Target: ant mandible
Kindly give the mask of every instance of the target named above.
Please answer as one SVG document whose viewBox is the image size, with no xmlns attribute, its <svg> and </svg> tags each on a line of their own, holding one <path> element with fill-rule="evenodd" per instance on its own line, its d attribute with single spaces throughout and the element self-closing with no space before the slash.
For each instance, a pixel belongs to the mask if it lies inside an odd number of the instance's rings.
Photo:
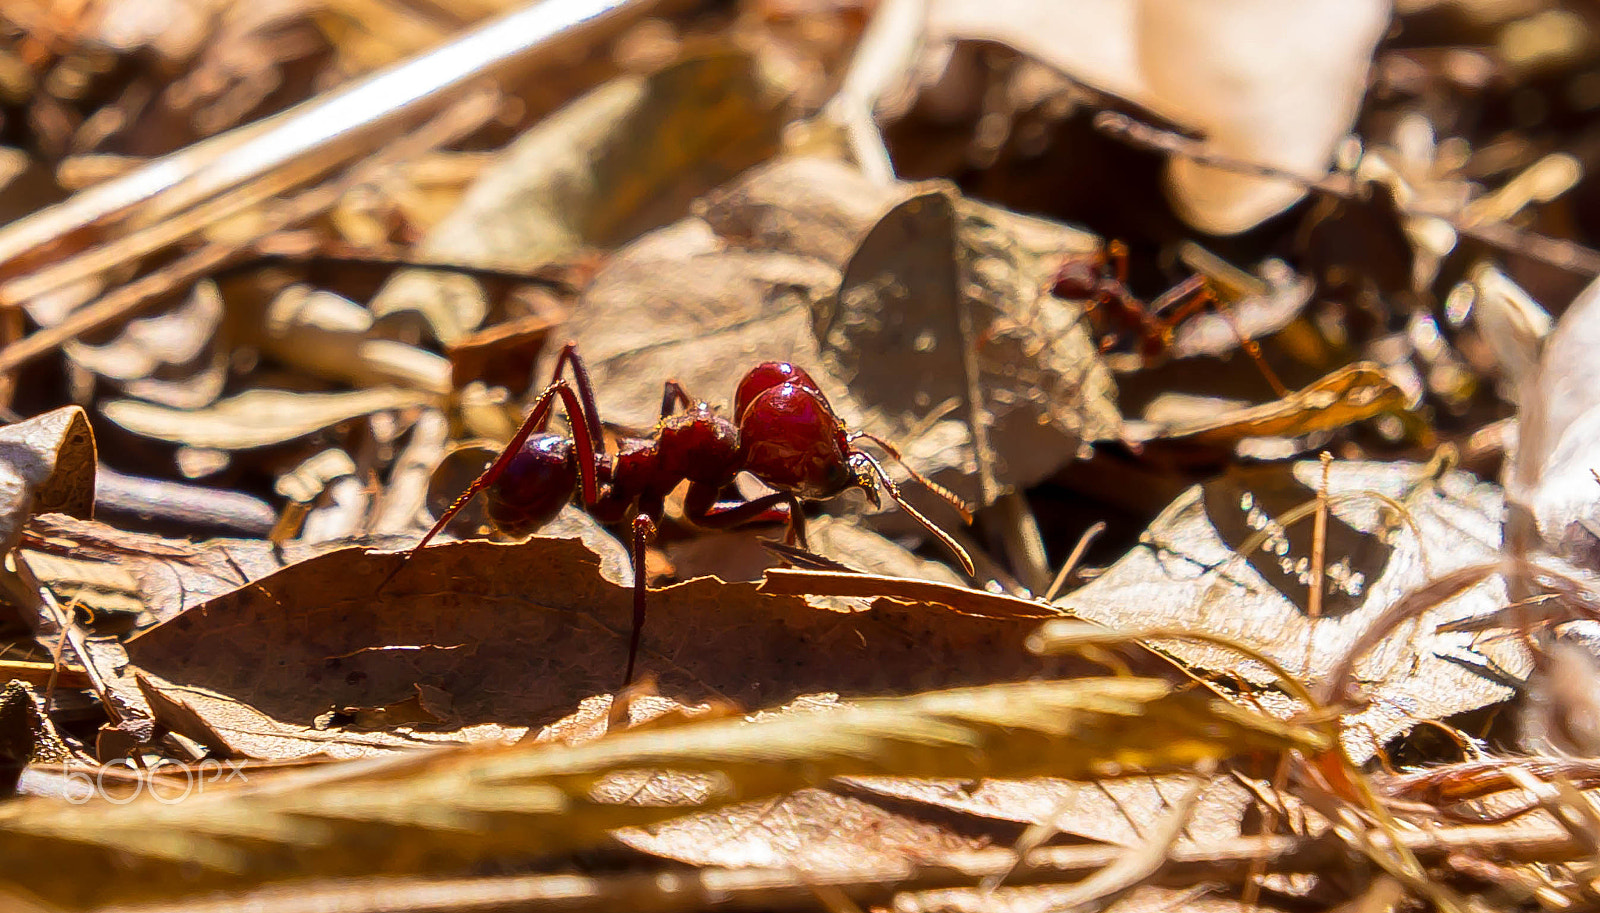
<svg viewBox="0 0 1600 913">
<path fill-rule="evenodd" d="M 1151 366 L 1165 357 L 1172 347 L 1176 326 L 1208 306 L 1223 316 L 1244 349 L 1257 365 L 1278 397 L 1285 397 L 1289 392 L 1266 363 L 1258 344 L 1240 331 L 1205 278 L 1197 274 L 1165 292 L 1149 303 L 1139 300 L 1128 288 L 1128 250 L 1121 242 L 1111 241 L 1099 250 L 1069 258 L 1059 267 L 1053 282 L 1052 293 L 1059 298 L 1085 301 L 1084 316 L 1093 316 L 1101 307 L 1109 310 L 1131 327 L 1138 336 L 1138 355 L 1145 366 Z M 1108 351 L 1120 342 L 1116 333 L 1106 333 L 1097 341 L 1101 352 Z"/>
<path fill-rule="evenodd" d="M 859 440 L 871 441 L 904 466 L 898 450 L 874 435 L 848 430 L 807 372 L 787 362 L 767 362 L 750 369 L 736 388 L 733 422 L 702 401 L 691 398 L 676 381 L 666 381 L 659 422 L 650 438 L 619 438 L 615 458 L 608 453 L 587 369 L 572 342 L 561 349 L 550 382 L 500 456 L 448 507 L 405 560 L 424 548 L 480 492 L 485 492 L 487 516 L 496 527 L 515 536 L 534 531 L 553 519 L 577 494 L 587 512 L 603 523 L 620 523 L 632 510 L 633 618 L 623 687 L 632 682 L 646 612 L 645 549 L 654 539 L 667 495 L 687 480 L 683 514 L 696 525 L 716 529 L 756 522 L 786 522 L 790 539 L 806 548 L 802 501 L 828 498 L 859 487 L 875 507 L 880 505 L 879 489 L 943 543 L 971 576 L 974 565 L 960 544 L 907 502 L 877 459 L 854 445 Z M 745 471 L 775 491 L 752 500 L 721 501 L 718 495 Z M 906 466 L 911 476 L 954 506 L 969 523 L 972 515 L 958 498 Z M 570 436 L 547 431 L 556 399 L 563 403 L 571 428 Z M 570 367 L 571 383 L 562 374 Z"/>
</svg>

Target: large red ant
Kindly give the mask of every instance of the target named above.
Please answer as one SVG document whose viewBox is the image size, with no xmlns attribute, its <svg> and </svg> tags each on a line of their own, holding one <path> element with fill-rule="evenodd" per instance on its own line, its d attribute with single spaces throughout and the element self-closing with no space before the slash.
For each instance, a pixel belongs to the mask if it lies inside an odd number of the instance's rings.
<svg viewBox="0 0 1600 913">
<path fill-rule="evenodd" d="M 752 522 L 786 522 L 791 540 L 806 548 L 802 501 L 828 498 L 859 487 L 876 508 L 879 488 L 950 549 L 970 576 L 974 565 L 959 543 L 909 504 L 876 458 L 853 445 L 867 439 L 904 465 L 897 448 L 871 434 L 849 431 L 806 371 L 786 362 L 766 362 L 748 371 L 736 389 L 733 422 L 687 394 L 676 381 L 666 381 L 660 420 L 650 438 L 619 438 L 615 458 L 608 454 L 588 372 L 573 343 L 566 344 L 559 354 L 550 382 L 500 456 L 450 505 L 406 558 L 423 548 L 481 491 L 486 491 L 486 513 L 495 526 L 510 534 L 526 534 L 546 524 L 577 494 L 588 513 L 603 523 L 619 523 L 632 510 L 633 613 L 624 687 L 632 681 L 646 614 L 645 548 L 654 539 L 667 495 L 683 481 L 689 482 L 683 513 L 694 525 L 724 529 Z M 719 496 L 741 471 L 749 473 L 775 491 L 752 500 L 720 501 Z M 546 431 L 557 397 L 562 401 L 571 427 L 570 436 Z M 970 513 L 952 494 L 906 467 L 913 477 L 953 505 L 970 522 Z M 570 367 L 573 383 L 562 376 Z"/>
<path fill-rule="evenodd" d="M 1128 277 L 1128 250 L 1121 242 L 1111 241 L 1099 250 L 1066 259 L 1055 273 L 1052 292 L 1058 298 L 1085 301 L 1084 315 L 1093 320 L 1103 308 L 1137 334 L 1137 355 L 1147 367 L 1164 359 L 1172 347 L 1176 326 L 1208 306 L 1224 316 L 1245 350 L 1257 365 L 1278 397 L 1286 396 L 1288 391 L 1267 364 L 1257 343 L 1241 333 L 1204 276 L 1194 275 L 1147 303 L 1135 297 L 1126 285 Z M 1115 347 L 1121 342 L 1117 333 L 1104 333 L 1096 342 L 1103 353 Z"/>
</svg>

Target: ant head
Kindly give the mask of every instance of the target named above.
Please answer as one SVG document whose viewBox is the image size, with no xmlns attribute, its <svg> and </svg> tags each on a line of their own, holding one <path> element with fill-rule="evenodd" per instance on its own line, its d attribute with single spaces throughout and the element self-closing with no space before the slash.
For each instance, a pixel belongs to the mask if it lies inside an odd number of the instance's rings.
<svg viewBox="0 0 1600 913">
<path fill-rule="evenodd" d="M 740 382 L 736 392 L 733 418 L 736 422 L 741 419 L 752 402 L 764 392 L 784 384 L 792 384 L 809 391 L 831 411 L 831 407 L 815 382 L 804 370 L 788 362 L 765 362 L 751 369 Z"/>
<path fill-rule="evenodd" d="M 1057 270 L 1051 290 L 1056 297 L 1068 300 L 1081 300 L 1095 297 L 1111 274 L 1108 262 L 1103 252 L 1070 257 Z"/>
<path fill-rule="evenodd" d="M 836 417 L 821 394 L 798 383 L 782 383 L 756 394 L 740 414 L 738 430 L 744 469 L 772 487 L 809 499 L 829 498 L 856 484 L 846 453 L 850 449 Z"/>
</svg>

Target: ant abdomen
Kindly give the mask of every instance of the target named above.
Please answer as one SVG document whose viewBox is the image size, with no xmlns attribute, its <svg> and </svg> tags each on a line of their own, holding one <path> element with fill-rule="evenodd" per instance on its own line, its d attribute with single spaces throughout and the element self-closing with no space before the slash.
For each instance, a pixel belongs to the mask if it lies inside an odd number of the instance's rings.
<svg viewBox="0 0 1600 913">
<path fill-rule="evenodd" d="M 550 433 L 541 433 L 530 436 L 519 451 L 509 459 L 501 473 L 485 490 L 485 511 L 491 522 L 502 531 L 515 536 L 532 532 L 552 520 L 572 498 L 577 484 L 577 471 L 573 459 L 573 443 L 568 436 Z"/>
</svg>

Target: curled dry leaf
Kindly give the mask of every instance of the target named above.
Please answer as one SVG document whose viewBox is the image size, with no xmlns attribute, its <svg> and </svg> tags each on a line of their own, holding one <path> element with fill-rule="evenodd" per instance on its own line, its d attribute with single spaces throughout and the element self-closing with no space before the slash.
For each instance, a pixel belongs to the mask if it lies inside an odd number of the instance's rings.
<svg viewBox="0 0 1600 913">
<path fill-rule="evenodd" d="M 58 512 L 88 519 L 93 509 L 96 450 L 93 434 L 83 409 L 72 405 L 0 429 L 0 554 L 9 553 L 18 543 L 25 523 L 36 514 Z"/>
<path fill-rule="evenodd" d="M 1600 342 L 1600 284 L 1600 280 L 1587 287 L 1564 313 L 1546 342 L 1536 370 L 1520 385 L 1519 440 L 1514 457 L 1507 462 L 1505 483 L 1507 501 L 1506 548 L 1518 557 L 1543 553 L 1565 558 L 1589 570 L 1600 570 L 1600 481 L 1594 473 L 1600 468 L 1600 362 L 1594 357 Z"/>
<path fill-rule="evenodd" d="M 1364 92 L 1373 50 L 1390 22 L 1390 0 L 1317 0 L 1289 5 L 1267 0 L 1111 0 L 1064 4 L 1023 0 L 941 0 L 933 6 L 929 32 L 941 39 L 972 37 L 999 40 L 1082 81 L 1145 106 L 1173 122 L 1205 135 L 1210 146 L 1224 155 L 1318 178 L 1327 171 L 1335 144 L 1350 130 Z M 1243 174 L 1175 157 L 1168 169 L 1168 191 L 1180 213 L 1194 226 L 1209 233 L 1230 235 L 1250 228 L 1303 197 L 1303 185 Z"/>
<path fill-rule="evenodd" d="M 223 313 L 223 299 L 214 281 L 199 282 L 185 299 L 166 313 L 129 322 L 113 341 L 99 347 L 72 341 L 65 346 L 66 354 L 75 362 L 101 376 L 119 383 L 129 395 L 175 408 L 196 409 L 212 403 L 221 395 L 226 378 L 226 355 L 213 346 Z"/>
<path fill-rule="evenodd" d="M 153 688 L 208 722 L 210 731 L 185 733 L 200 739 L 221 738 L 223 750 L 256 757 L 349 756 L 429 742 L 511 737 L 567 714 L 584 699 L 617 686 L 625 663 L 632 613 L 630 589 L 600 577 L 597 557 L 575 540 L 536 538 L 516 546 L 469 540 L 425 549 L 380 590 L 402 557 L 349 549 L 322 555 L 240 588 L 140 635 L 128 643 L 129 658 Z M 1026 677 L 1037 668 L 1022 646 L 1030 621 L 973 618 L 935 606 L 884 606 L 855 614 L 816 609 L 797 598 L 761 595 L 754 586 L 704 578 L 651 592 L 640 664 L 658 676 L 662 692 L 691 702 L 713 697 L 745 706 L 769 706 L 811 692 L 869 695 Z M 453 717 L 440 725 L 393 732 L 351 732 L 337 725 L 343 709 L 389 707 L 412 698 L 420 685 L 450 697 Z"/>
<path fill-rule="evenodd" d="M 772 81 L 751 55 L 724 53 L 683 61 L 648 78 L 622 77 L 605 84 L 536 126 L 510 147 L 503 162 L 489 170 L 469 189 L 458 209 L 440 223 L 419 246 L 419 253 L 432 258 L 510 269 L 531 269 L 583 246 L 611 246 L 679 216 L 695 194 L 761 160 L 776 148 L 782 103 L 787 91 Z M 487 312 L 487 298 L 477 282 L 463 275 L 413 270 L 398 274 L 371 303 L 380 320 L 403 312 L 416 314 L 443 343 L 453 344 L 480 325 Z"/>
<path fill-rule="evenodd" d="M 1384 414 L 1396 414 L 1409 418 L 1410 397 L 1394 384 L 1376 363 L 1360 362 L 1338 370 L 1277 401 L 1256 406 L 1229 410 L 1206 417 L 1176 421 L 1157 428 L 1140 429 L 1135 440 L 1159 439 L 1164 442 L 1230 446 L 1251 437 L 1298 437 L 1318 431 L 1329 431 Z M 1413 419 L 1414 426 L 1426 429 Z"/>
<path fill-rule="evenodd" d="M 253 341 L 276 358 L 316 377 L 366 387 L 391 385 L 427 391 L 443 395 L 451 392 L 449 363 L 441 356 L 396 340 L 375 337 L 372 332 L 374 319 L 369 309 L 336 294 L 297 283 L 280 292 L 269 307 Z"/>
<path fill-rule="evenodd" d="M 251 390 L 201 409 L 183 410 L 129 400 L 114 400 L 103 407 L 106 418 L 137 434 L 177 444 L 223 450 L 242 450 L 285 443 L 347 421 L 377 412 L 432 404 L 434 396 L 422 391 L 386 387 L 338 393 L 304 393 L 282 390 Z"/>
<path fill-rule="evenodd" d="M 1499 555 L 1500 492 L 1468 475 L 1409 464 L 1332 463 L 1329 474 L 1330 515 L 1327 532 L 1322 617 L 1309 617 L 1313 522 L 1310 517 L 1323 467 L 1310 462 L 1235 473 L 1189 490 L 1170 505 L 1141 537 L 1141 544 L 1092 583 L 1056 602 L 1084 619 L 1118 627 L 1157 626 L 1207 632 L 1258 648 L 1315 688 L 1386 609 L 1406 593 L 1450 572 L 1492 562 Z M 1504 638 L 1435 632 L 1442 622 L 1491 613 L 1504 605 L 1504 589 L 1492 579 L 1404 624 L 1356 664 L 1356 674 L 1374 703 L 1346 720 L 1347 748 L 1358 760 L 1423 719 L 1436 719 L 1506 699 L 1509 689 L 1473 670 L 1491 667 L 1522 675 L 1530 664 L 1520 645 Z M 1231 670 L 1257 685 L 1270 685 L 1274 677 L 1258 664 L 1214 646 L 1163 642 L 1161 647 L 1185 662 L 1209 671 Z M 1299 523 L 1284 522 L 1290 512 L 1299 512 Z"/>
</svg>

